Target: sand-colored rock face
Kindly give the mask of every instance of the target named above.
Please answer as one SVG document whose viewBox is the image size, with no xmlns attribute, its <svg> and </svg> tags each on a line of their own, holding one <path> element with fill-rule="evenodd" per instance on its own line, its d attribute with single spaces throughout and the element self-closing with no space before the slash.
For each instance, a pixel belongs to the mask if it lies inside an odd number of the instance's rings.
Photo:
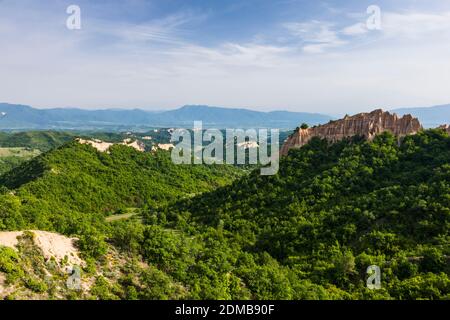
<svg viewBox="0 0 450 320">
<path fill-rule="evenodd" d="M 104 142 L 100 140 L 85 140 L 80 138 L 76 140 L 81 144 L 88 144 L 95 148 L 96 149 L 101 152 L 105 152 L 114 144 L 112 143 Z"/>
<path fill-rule="evenodd" d="M 159 149 L 168 151 L 175 147 L 173 144 L 169 143 L 170 144 L 156 144 L 156 145 L 152 147 L 152 151 L 157 151 Z"/>
<path fill-rule="evenodd" d="M 332 121 L 327 124 L 305 129 L 301 129 L 289 137 L 284 143 L 281 149 L 281 155 L 287 155 L 290 148 L 299 148 L 307 143 L 314 137 L 318 137 L 332 142 L 336 142 L 348 137 L 357 136 L 362 136 L 371 141 L 377 134 L 388 131 L 399 137 L 416 133 L 422 129 L 422 127 L 418 119 L 406 114 L 401 118 L 394 114 L 378 109 L 368 113 L 362 113 L 351 116 L 347 116 L 341 120 Z"/>
<path fill-rule="evenodd" d="M 450 125 L 446 124 L 447 125 L 442 125 L 437 128 L 442 129 L 445 130 L 450 136 Z"/>
<path fill-rule="evenodd" d="M 259 148 L 259 144 L 255 141 L 245 141 L 247 142 L 242 142 L 237 144 L 237 147 L 243 147 L 244 149 L 248 149 Z"/>
<path fill-rule="evenodd" d="M 99 140 L 96 139 L 92 140 L 86 140 L 79 138 L 76 140 L 81 144 L 88 144 L 92 146 L 96 149 L 101 152 L 107 152 L 110 147 L 114 145 L 114 143 L 106 142 Z M 128 146 L 133 148 L 137 150 L 138 151 L 143 152 L 145 151 L 145 147 L 143 143 L 139 141 L 130 139 L 131 138 L 128 138 L 123 140 L 123 142 L 117 144 Z"/>
<path fill-rule="evenodd" d="M 144 144 L 136 140 L 135 141 L 129 142 L 125 142 L 125 141 L 122 143 L 121 144 L 131 147 L 137 150 L 138 151 L 143 152 L 145 151 L 145 147 Z"/>
<path fill-rule="evenodd" d="M 61 262 L 66 256 L 68 265 L 85 265 L 85 263 L 79 256 L 78 249 L 75 248 L 74 243 L 78 239 L 68 237 L 55 233 L 37 230 L 30 230 L 34 235 L 34 242 L 42 251 L 46 260 L 50 259 L 51 257 L 55 258 L 57 262 Z M 17 237 L 23 235 L 23 231 L 13 231 L 9 232 L 0 232 L 0 245 L 15 249 L 18 242 Z"/>
</svg>

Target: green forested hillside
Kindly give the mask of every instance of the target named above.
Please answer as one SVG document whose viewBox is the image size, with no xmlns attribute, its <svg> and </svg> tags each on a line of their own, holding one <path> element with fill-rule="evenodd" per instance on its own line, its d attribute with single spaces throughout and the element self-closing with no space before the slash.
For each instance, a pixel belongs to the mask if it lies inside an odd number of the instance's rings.
<svg viewBox="0 0 450 320">
<path fill-rule="evenodd" d="M 1 175 L 11 170 L 16 167 L 22 163 L 31 159 L 41 153 L 40 151 L 36 149 L 19 147 L 14 147 L 8 148 L 0 147 L 0 175 Z"/>
<path fill-rule="evenodd" d="M 26 132 L 0 132 L 0 175 L 1 175 L 13 169 L 22 163 L 38 155 L 39 153 L 48 151 L 53 148 L 57 147 L 73 139 L 73 134 L 69 133 L 48 131 L 28 131 Z"/>
<path fill-rule="evenodd" d="M 81 237 L 81 244 L 85 240 L 91 243 L 85 246 L 90 253 L 94 252 L 101 247 L 106 236 L 104 217 L 110 214 L 119 213 L 129 207 L 141 207 L 160 205 L 170 200 L 192 196 L 230 182 L 242 173 L 231 166 L 178 166 L 171 163 L 169 152 L 144 153 L 125 146 L 117 145 L 111 148 L 110 153 L 102 153 L 88 145 L 82 145 L 76 142 L 72 142 L 22 164 L 14 170 L 0 177 L 2 192 L 0 196 L 0 230 L 12 230 L 37 229 L 57 231 L 69 235 L 77 235 Z"/>
<path fill-rule="evenodd" d="M 189 194 L 194 194 L 205 191 L 224 184 L 238 171 L 230 166 L 177 166 L 172 163 L 168 152 L 147 153 L 137 151 L 129 147 L 118 145 L 110 148 L 110 152 L 99 152 L 89 145 L 81 145 L 75 141 L 54 150 L 20 166 L 14 170 L 0 177 L 0 183 L 11 189 L 16 189 L 16 196 L 36 195 L 39 199 L 50 201 L 55 205 L 83 212 L 104 212 L 128 206 L 141 206 L 146 203 L 155 204 Z"/>
<path fill-rule="evenodd" d="M 201 196 L 185 200 L 161 212 L 163 219 L 169 221 L 168 225 L 198 237 L 214 234 L 233 253 L 227 257 L 225 253 L 213 259 L 219 259 L 217 271 L 228 272 L 239 279 L 253 298 L 315 298 L 319 297 L 408 299 L 427 298 L 450 298 L 450 138 L 442 131 L 432 130 L 405 138 L 399 147 L 396 137 L 386 134 L 378 136 L 373 143 L 355 139 L 330 145 L 325 141 L 315 140 L 299 150 L 294 150 L 281 162 L 279 174 L 271 177 L 260 176 L 256 171 L 231 185 Z M 373 264 L 380 266 L 382 271 L 382 289 L 377 291 L 365 289 L 366 268 Z M 149 214 L 148 219 L 158 219 L 158 214 Z"/>
<path fill-rule="evenodd" d="M 0 132 L 0 175 L 16 167 L 23 162 L 28 160 L 32 157 L 42 152 L 47 152 L 73 140 L 77 137 L 89 140 L 94 139 L 115 143 L 121 142 L 125 139 L 138 140 L 144 144 L 147 150 L 151 150 L 154 144 L 161 143 L 168 143 L 170 140 L 170 134 L 168 130 L 159 128 L 140 133 L 126 132 L 77 131 L 30 131 L 8 132 Z M 13 154 L 6 154 L 3 150 L 12 150 L 22 148 L 24 152 Z"/>
<path fill-rule="evenodd" d="M 67 132 L 49 131 L 26 131 L 22 132 L 16 132 L 12 133 L 4 132 L 0 132 L 0 147 L 23 147 L 28 148 L 37 149 L 44 152 L 68 142 L 73 139 L 74 135 L 75 134 Z"/>
<path fill-rule="evenodd" d="M 431 130 L 404 138 L 400 145 L 392 135 L 384 134 L 369 142 L 357 138 L 332 144 L 316 139 L 281 160 L 279 173 L 274 176 L 259 176 L 259 169 L 246 176 L 233 167 L 177 166 L 172 164 L 168 152 L 142 153 L 124 146 L 114 146 L 110 154 L 98 152 L 90 146 L 70 143 L 40 156 L 2 177 L 3 193 L 0 197 L 0 230 L 44 229 L 79 237 L 78 245 L 88 264 L 83 272 L 96 279 L 88 297 L 104 299 L 444 299 L 450 299 L 450 235 L 450 137 L 442 131 Z M 377 264 L 381 269 L 381 290 L 366 289 L 366 267 Z M 14 257 L 10 251 L 0 251 L 0 272 L 7 272 L 14 279 Z M 140 208 L 140 219 L 135 217 L 132 207 Z M 108 272 L 95 273 L 100 264 Z M 123 261 L 111 268 L 111 259 Z M 104 219 L 111 213 L 120 213 L 112 219 Z M 71 299 L 85 296 L 69 293 Z"/>
</svg>

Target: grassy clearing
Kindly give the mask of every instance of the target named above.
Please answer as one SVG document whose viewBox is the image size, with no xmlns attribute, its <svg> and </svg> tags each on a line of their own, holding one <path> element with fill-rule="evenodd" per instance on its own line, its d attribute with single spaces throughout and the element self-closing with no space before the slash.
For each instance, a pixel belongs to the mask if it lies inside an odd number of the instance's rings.
<svg viewBox="0 0 450 320">
<path fill-rule="evenodd" d="M 1 175 L 11 170 L 16 167 L 22 163 L 31 159 L 37 156 L 42 152 L 38 151 L 40 150 L 23 147 L 0 147 L 0 175 Z"/>
<path fill-rule="evenodd" d="M 133 218 L 139 218 L 140 212 L 141 211 L 137 208 L 129 208 L 128 207 L 127 212 L 120 214 L 112 215 L 105 218 L 106 223 L 107 222 L 110 222 L 122 220 L 125 220 Z"/>
<path fill-rule="evenodd" d="M 37 156 L 42 152 L 38 151 L 40 150 L 27 148 L 19 147 L 14 147 L 6 148 L 2 147 L 4 148 L 0 148 L 0 157 L 12 157 L 12 156 L 16 157 L 27 158 L 31 158 Z"/>
</svg>

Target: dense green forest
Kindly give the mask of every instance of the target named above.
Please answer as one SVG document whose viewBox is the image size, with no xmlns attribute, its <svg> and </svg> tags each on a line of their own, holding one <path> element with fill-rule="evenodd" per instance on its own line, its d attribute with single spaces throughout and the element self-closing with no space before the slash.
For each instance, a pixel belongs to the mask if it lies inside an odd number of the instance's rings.
<svg viewBox="0 0 450 320">
<path fill-rule="evenodd" d="M 90 131 L 30 131 L 8 132 L 0 132 L 0 175 L 1 175 L 13 169 L 22 163 L 43 152 L 47 152 L 73 140 L 77 137 L 82 138 L 87 140 L 96 139 L 108 142 L 119 143 L 126 139 L 137 140 L 144 145 L 145 149 L 149 151 L 157 144 L 165 144 L 170 143 L 172 129 L 162 128 L 155 128 L 139 132 L 112 132 Z M 281 131 L 279 138 L 281 144 L 288 135 L 288 131 Z M 251 166 L 246 166 L 246 169 L 251 168 Z"/>
<path fill-rule="evenodd" d="M 3 203 L 16 202 L 20 203 L 20 209 L 2 213 L 8 215 L 10 223 L 7 228 L 23 228 L 25 224 L 32 222 L 38 228 L 50 225 L 59 217 L 63 219 L 71 219 L 68 210 L 79 213 L 108 215 L 129 207 L 155 206 L 177 198 L 184 197 L 211 190 L 230 181 L 242 172 L 231 166 L 177 166 L 172 163 L 168 152 L 140 152 L 127 146 L 117 145 L 110 148 L 109 152 L 100 152 L 89 145 L 83 145 L 73 141 L 24 163 L 0 177 L 0 183 L 3 189 Z"/>
<path fill-rule="evenodd" d="M 85 131 L 31 131 L 9 132 L 0 132 L 0 147 L 21 147 L 31 149 L 36 149 L 45 152 L 53 149 L 73 140 L 76 137 L 80 137 L 86 139 L 98 139 L 110 142 L 119 142 L 126 138 L 132 138 L 151 137 L 152 142 L 163 143 L 167 143 L 170 139 L 170 135 L 166 129 L 155 129 L 141 133 L 121 132 L 107 132 Z"/>
<path fill-rule="evenodd" d="M 75 136 L 71 133 L 50 131 L 29 131 L 25 132 L 0 132 L 0 175 L 5 173 L 13 169 L 22 163 L 27 161 L 43 152 L 45 152 L 62 145 L 72 140 Z"/>
<path fill-rule="evenodd" d="M 48 151 L 65 143 L 73 139 L 74 134 L 69 132 L 47 131 L 25 131 L 21 132 L 0 132 L 0 147 L 23 147 L 28 148 L 37 149 L 43 152 Z"/>
<path fill-rule="evenodd" d="M 102 153 L 89 146 L 71 142 L 41 155 L 0 177 L 0 230 L 43 229 L 79 237 L 78 245 L 88 265 L 82 271 L 95 279 L 88 296 L 68 291 L 65 298 L 134 299 L 446 299 L 450 299 L 450 137 L 441 130 L 429 130 L 405 138 L 400 142 L 390 134 L 379 135 L 373 142 L 355 138 L 332 144 L 316 139 L 281 160 L 279 173 L 274 176 L 261 176 L 258 169 L 249 174 L 233 166 L 175 166 L 167 152 L 143 153 L 125 146 L 114 146 L 109 153 Z M 29 255 L 0 248 L 0 271 L 7 273 L 10 281 L 17 281 L 31 263 Z M 381 290 L 366 289 L 366 267 L 374 264 L 381 268 Z M 34 291 L 47 291 L 51 298 L 53 290 L 41 280 L 24 278 L 23 284 Z M 106 219 L 113 214 L 127 216 L 131 208 L 138 208 L 140 214 L 127 219 Z M 110 261 L 120 261 L 113 269 Z M 109 272 L 96 273 L 100 267 Z"/>
<path fill-rule="evenodd" d="M 154 143 L 167 143 L 170 139 L 170 135 L 167 129 L 154 129 L 143 133 L 119 132 L 105 132 L 83 131 L 30 131 L 8 132 L 0 132 L 0 175 L 9 171 L 42 152 L 46 152 L 61 146 L 71 141 L 76 137 L 80 137 L 86 139 L 97 139 L 110 142 L 120 142 L 125 139 L 130 138 L 134 140 L 139 139 L 143 142 L 149 151 Z M 22 152 L 18 152 L 18 148 L 22 148 Z M 146 140 L 141 138 L 146 136 Z"/>
<path fill-rule="evenodd" d="M 228 297 L 299 299 L 304 298 L 342 298 L 427 299 L 450 298 L 450 138 L 441 130 L 430 130 L 404 139 L 400 145 L 395 137 L 389 134 L 380 135 L 372 143 L 357 138 L 332 144 L 316 139 L 300 150 L 291 150 L 290 155 L 282 160 L 279 174 L 274 176 L 260 176 L 256 171 L 231 185 L 197 197 L 185 200 L 155 212 L 147 212 L 148 222 L 157 221 L 198 239 L 205 238 L 212 251 L 203 251 L 210 259 L 197 261 L 209 276 L 210 281 L 224 284 L 223 277 L 234 283 L 234 293 L 220 286 L 209 294 L 203 289 L 201 298 Z M 382 290 L 369 291 L 365 286 L 366 268 L 374 263 L 382 269 Z M 175 271 L 172 275 L 182 281 L 198 281 L 181 277 Z M 153 252 L 150 259 L 161 259 Z M 144 247 L 144 255 L 149 249 Z"/>
</svg>

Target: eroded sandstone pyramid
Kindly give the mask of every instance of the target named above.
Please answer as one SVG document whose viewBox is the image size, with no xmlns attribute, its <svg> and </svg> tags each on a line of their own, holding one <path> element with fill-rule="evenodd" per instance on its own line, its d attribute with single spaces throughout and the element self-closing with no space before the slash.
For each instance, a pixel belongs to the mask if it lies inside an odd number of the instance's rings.
<svg viewBox="0 0 450 320">
<path fill-rule="evenodd" d="M 345 116 L 343 119 L 332 121 L 326 124 L 304 129 L 299 129 L 285 141 L 281 149 L 281 155 L 287 155 L 290 148 L 299 148 L 307 143 L 314 137 L 318 137 L 333 142 L 341 140 L 348 137 L 357 136 L 362 136 L 371 141 L 377 134 L 388 131 L 399 137 L 416 133 L 423 128 L 418 119 L 408 115 L 401 117 L 394 114 L 378 109 L 368 113 L 361 113 L 351 116 Z"/>
</svg>

